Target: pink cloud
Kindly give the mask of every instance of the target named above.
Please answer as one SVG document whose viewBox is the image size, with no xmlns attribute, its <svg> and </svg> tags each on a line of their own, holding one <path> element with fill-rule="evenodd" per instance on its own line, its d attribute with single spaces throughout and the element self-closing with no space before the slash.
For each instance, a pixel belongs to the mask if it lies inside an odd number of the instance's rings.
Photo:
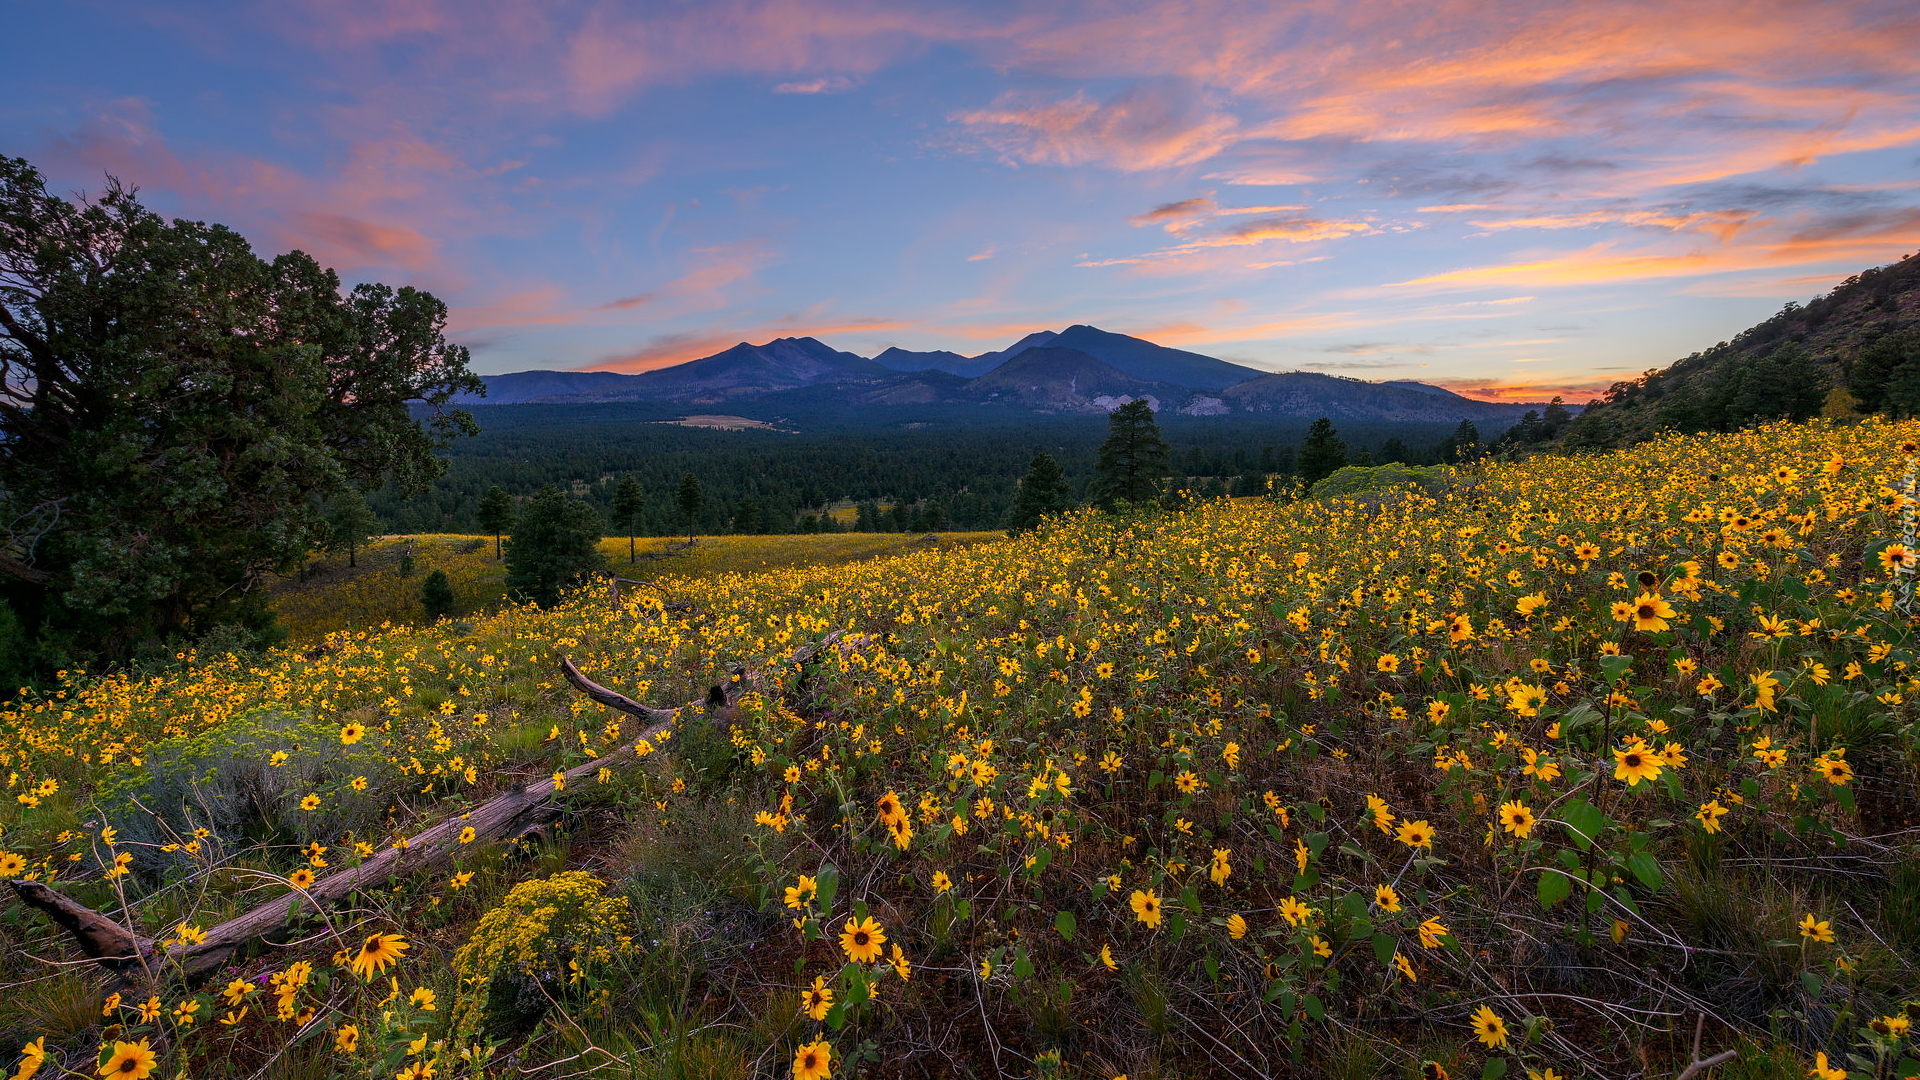
<svg viewBox="0 0 1920 1080">
<path fill-rule="evenodd" d="M 1107 102 L 1096 102 L 1081 94 L 1059 101 L 1034 101 L 1015 93 L 1005 94 L 989 108 L 958 112 L 953 118 L 1006 161 L 1045 165 L 1077 165 L 1097 163 L 1129 172 L 1188 165 L 1211 157 L 1236 140 L 1239 121 L 1231 115 L 1213 108 L 1191 91 L 1172 83 L 1145 83 Z"/>
</svg>

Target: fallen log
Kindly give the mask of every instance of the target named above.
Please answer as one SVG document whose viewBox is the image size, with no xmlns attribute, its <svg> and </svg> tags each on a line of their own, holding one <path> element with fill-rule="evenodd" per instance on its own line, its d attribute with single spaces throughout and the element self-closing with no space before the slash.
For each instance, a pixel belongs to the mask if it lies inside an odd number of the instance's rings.
<svg viewBox="0 0 1920 1080">
<path fill-rule="evenodd" d="M 154 941 L 58 892 L 43 882 L 28 880 L 11 881 L 16 896 L 66 930 L 87 958 L 125 978 L 143 972 L 151 979 L 196 982 L 224 966 L 255 940 L 276 941 L 302 917 L 332 908 L 360 890 L 398 876 L 449 871 L 460 849 L 475 850 L 459 841 L 464 829 L 473 828 L 475 843 L 519 837 L 559 815 L 554 778 L 546 778 L 522 786 L 374 854 L 357 865 L 322 877 L 306 888 L 275 897 L 207 930 L 202 941 L 161 954 Z M 567 680 L 596 702 L 646 721 L 647 726 L 624 744 L 600 758 L 562 772 L 563 784 L 595 776 L 600 770 L 633 758 L 640 742 L 657 738 L 673 726 L 682 711 L 695 705 L 665 710 L 639 703 L 584 676 L 569 658 L 562 658 L 561 669 Z M 716 686 L 714 691 L 726 702 L 729 691 Z"/>
</svg>

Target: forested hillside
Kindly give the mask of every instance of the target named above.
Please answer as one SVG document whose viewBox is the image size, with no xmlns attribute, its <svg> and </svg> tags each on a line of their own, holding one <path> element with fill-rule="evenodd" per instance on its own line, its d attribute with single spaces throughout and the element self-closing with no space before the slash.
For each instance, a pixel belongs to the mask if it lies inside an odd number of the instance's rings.
<svg viewBox="0 0 1920 1080">
<path fill-rule="evenodd" d="M 1617 383 L 1569 426 L 1562 444 L 1571 450 L 1616 447 L 1643 440 L 1658 430 L 1729 431 L 1761 420 L 1807 418 L 1824 412 L 1841 418 L 1856 412 L 1920 413 L 1920 254 L 1885 267 L 1866 270 L 1805 305 L 1790 302 L 1778 314 L 1731 339 L 1634 380 Z"/>
<path fill-rule="evenodd" d="M 474 515 L 481 495 L 493 484 L 521 497 L 550 482 L 606 511 L 621 477 L 635 475 L 646 499 L 639 530 L 642 535 L 685 534 L 690 526 L 674 499 L 684 473 L 694 473 L 705 495 L 693 532 L 794 532 L 829 504 L 865 503 L 906 508 L 905 520 L 882 523 L 883 529 L 989 529 L 1001 527 L 1018 482 L 1037 451 L 1056 456 L 1076 494 L 1092 477 L 1096 449 L 1108 431 L 1106 417 L 1060 417 L 980 428 L 938 411 L 923 413 L 914 427 L 887 429 L 833 426 L 825 417 L 795 417 L 796 430 L 707 431 L 667 423 L 682 413 L 647 405 L 528 405 L 474 408 L 482 433 L 450 448 L 447 473 L 425 494 L 410 499 L 379 492 L 370 500 L 389 533 L 481 532 Z M 1175 468 L 1198 491 L 1224 493 L 1247 474 L 1288 476 L 1310 424 L 1303 421 L 1162 417 Z M 1457 425 L 1342 422 L 1341 434 L 1354 457 L 1424 463 L 1437 460 Z"/>
</svg>

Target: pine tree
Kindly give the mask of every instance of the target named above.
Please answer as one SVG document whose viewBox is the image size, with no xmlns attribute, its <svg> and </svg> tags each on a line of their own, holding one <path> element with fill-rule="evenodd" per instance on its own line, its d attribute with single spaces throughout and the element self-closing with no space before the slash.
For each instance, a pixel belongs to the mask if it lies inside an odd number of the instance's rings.
<svg viewBox="0 0 1920 1080">
<path fill-rule="evenodd" d="M 561 590 L 577 581 L 584 574 L 601 568 L 603 560 L 598 546 L 604 524 L 589 504 L 563 495 L 556 486 L 548 484 L 528 500 L 510 537 L 514 547 L 505 553 L 508 591 L 547 607 L 557 602 Z"/>
<path fill-rule="evenodd" d="M 616 529 L 625 531 L 629 539 L 629 564 L 636 562 L 635 538 L 638 520 L 645 507 L 644 493 L 637 479 L 629 473 L 622 478 L 613 495 L 610 508 L 610 522 Z"/>
<path fill-rule="evenodd" d="M 1298 459 L 1298 472 L 1304 485 L 1310 487 L 1347 464 L 1346 446 L 1327 417 L 1321 417 L 1314 421 L 1302 443 Z"/>
<path fill-rule="evenodd" d="M 692 545 L 694 538 L 695 516 L 704 504 L 704 495 L 698 478 L 691 472 L 685 472 L 676 494 L 676 503 L 686 517 L 688 526 L 688 543 Z"/>
<path fill-rule="evenodd" d="M 421 601 L 427 620 L 437 620 L 451 614 L 455 605 L 455 596 L 448 576 L 443 570 L 435 569 L 423 580 L 421 591 Z"/>
<path fill-rule="evenodd" d="M 379 519 L 373 514 L 360 490 L 350 488 L 334 498 L 329 504 L 327 518 L 331 534 L 326 548 L 330 551 L 346 550 L 349 557 L 349 567 L 355 567 L 357 549 L 365 544 L 379 525 Z"/>
<path fill-rule="evenodd" d="M 1063 472 L 1057 461 L 1050 454 L 1040 453 L 1032 459 L 1028 471 L 1021 480 L 1012 505 L 1007 514 L 1006 525 L 1009 535 L 1016 535 L 1033 529 L 1047 516 L 1067 510 L 1070 504 Z"/>
<path fill-rule="evenodd" d="M 483 533 L 493 535 L 496 540 L 496 559 L 502 559 L 502 536 L 513 529 L 514 521 L 514 507 L 512 498 L 499 485 L 493 485 L 485 492 L 477 506 L 477 523 Z"/>
<path fill-rule="evenodd" d="M 1096 504 L 1110 510 L 1121 501 L 1137 506 L 1153 501 L 1158 493 L 1162 479 L 1170 472 L 1170 448 L 1158 429 L 1151 406 L 1142 398 L 1115 409 L 1109 416 L 1109 435 L 1099 450 L 1096 466 L 1096 477 L 1091 493 Z"/>
<path fill-rule="evenodd" d="M 1443 445 L 1445 449 L 1445 456 L 1455 461 L 1464 461 L 1479 454 L 1481 446 L 1481 440 L 1476 426 L 1469 420 L 1463 419 Z"/>
</svg>

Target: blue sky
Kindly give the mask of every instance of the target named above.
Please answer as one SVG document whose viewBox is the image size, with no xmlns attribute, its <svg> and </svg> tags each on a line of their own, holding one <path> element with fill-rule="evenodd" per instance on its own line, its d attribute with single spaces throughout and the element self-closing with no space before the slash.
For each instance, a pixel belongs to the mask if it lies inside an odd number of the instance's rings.
<svg viewBox="0 0 1920 1080">
<path fill-rule="evenodd" d="M 93 190 L 112 172 L 163 212 L 230 223 L 266 254 L 299 246 L 353 279 L 424 286 L 451 305 L 450 336 L 472 347 L 478 371 L 594 367 L 641 370 L 776 336 L 805 333 L 868 356 L 889 345 L 980 353 L 1033 330 L 1085 322 L 1269 369 L 1427 380 L 1492 397 L 1578 396 L 1703 348 L 1860 270 L 1920 250 L 1920 9 L 1909 3 L 1344 3 L 1106 2 L 879 4 L 857 0 L 751 0 L 633 5 L 416 0 L 409 3 L 6 5 L 12 61 L 0 75 L 0 151 L 34 161 L 62 192 Z"/>
</svg>

